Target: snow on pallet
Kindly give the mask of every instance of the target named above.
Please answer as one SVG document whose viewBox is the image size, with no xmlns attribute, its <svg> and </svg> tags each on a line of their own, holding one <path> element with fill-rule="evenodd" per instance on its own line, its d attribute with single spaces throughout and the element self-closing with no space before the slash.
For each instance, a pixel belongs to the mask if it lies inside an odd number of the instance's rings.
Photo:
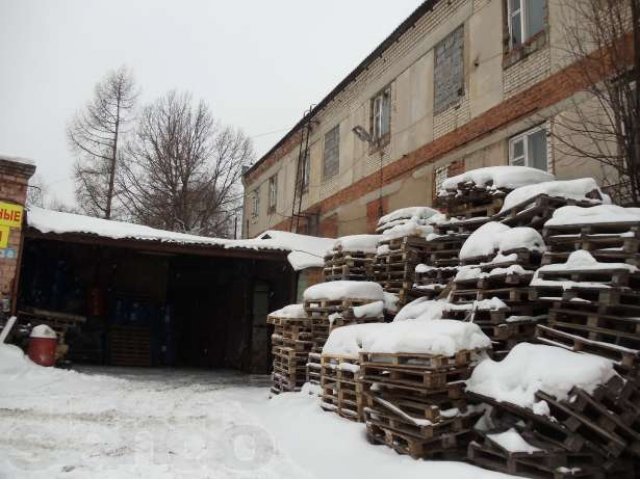
<svg viewBox="0 0 640 480">
<path fill-rule="evenodd" d="M 511 475 L 532 478 L 595 478 L 602 475 L 598 467 L 597 458 L 591 453 L 574 453 L 563 450 L 550 443 L 537 441 L 533 444 L 526 442 L 513 427 L 503 432 L 495 432 L 491 434 L 479 433 L 480 438 L 471 442 L 468 447 L 467 456 L 470 462 L 479 466 Z"/>
</svg>

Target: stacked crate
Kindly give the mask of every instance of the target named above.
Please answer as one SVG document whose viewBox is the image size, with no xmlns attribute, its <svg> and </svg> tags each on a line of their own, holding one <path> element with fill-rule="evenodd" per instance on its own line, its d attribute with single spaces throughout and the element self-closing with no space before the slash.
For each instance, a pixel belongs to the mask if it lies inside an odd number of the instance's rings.
<svg viewBox="0 0 640 480">
<path fill-rule="evenodd" d="M 297 391 L 306 382 L 306 372 L 309 353 L 313 345 L 312 341 L 311 320 L 306 315 L 301 305 L 291 305 L 268 315 L 267 320 L 274 328 L 271 338 L 272 342 L 273 368 L 272 373 L 272 393 L 279 393 L 287 391 Z"/>
<path fill-rule="evenodd" d="M 494 188 L 491 182 L 480 184 L 467 180 L 462 176 L 459 182 L 451 181 L 447 182 L 444 188 L 439 192 L 436 201 L 436 206 L 444 210 L 451 217 L 456 217 L 462 219 L 476 219 L 483 218 L 487 219 L 500 212 L 505 196 L 511 190 L 504 188 Z"/>
<path fill-rule="evenodd" d="M 436 299 L 446 291 L 450 283 L 455 277 L 458 271 L 458 266 L 452 266 L 436 267 L 425 264 L 418 264 L 415 269 L 415 274 L 412 295 L 413 298 L 425 297 L 429 299 Z"/>
<path fill-rule="evenodd" d="M 360 357 L 360 374 L 359 381 L 362 386 L 362 409 L 369 439 L 373 443 L 385 444 L 400 453 L 408 454 L 415 458 L 462 459 L 466 448 L 472 437 L 472 427 L 483 413 L 464 398 L 464 380 L 468 378 L 479 357 L 480 351 L 463 350 L 452 356 L 404 353 L 383 353 L 361 352 Z"/>
<path fill-rule="evenodd" d="M 396 294 L 399 299 L 399 306 L 404 305 L 410 301 L 415 278 L 415 268 L 423 262 L 424 256 L 428 249 L 428 242 L 424 237 L 416 236 L 407 236 L 399 238 L 391 238 L 380 241 L 373 268 L 375 281 L 383 287 L 384 291 Z"/>
<path fill-rule="evenodd" d="M 453 305 L 449 306 L 446 314 L 448 318 L 471 321 L 479 325 L 485 334 L 490 337 L 493 343 L 493 354 L 496 359 L 502 358 L 517 343 L 533 340 L 537 325 L 546 320 L 546 310 L 544 305 L 529 301 L 530 291 L 530 283 L 540 263 L 541 253 L 521 248 L 501 252 L 502 261 L 496 261 L 486 258 L 481 261 L 477 259 L 468 260 L 471 265 L 462 267 L 453 281 L 453 288 L 449 295 L 449 300 Z"/>
<path fill-rule="evenodd" d="M 360 389 L 357 380 L 359 369 L 358 356 L 344 355 L 321 354 L 321 407 L 327 411 L 332 411 L 344 418 L 355 421 L 361 421 L 362 417 Z"/>
<path fill-rule="evenodd" d="M 520 451 L 505 451 L 491 439 L 491 435 L 480 433 L 480 440 L 470 443 L 468 451 L 468 459 L 477 465 L 506 473 L 535 478 L 591 478 L 614 477 L 633 478 L 637 473 L 636 469 L 640 455 L 640 410 L 637 403 L 640 398 L 640 389 L 637 381 L 615 376 L 590 393 L 579 387 L 570 390 L 567 399 L 561 400 L 541 390 L 535 392 L 535 402 L 544 405 L 544 412 L 472 392 L 466 392 L 469 398 L 492 406 L 489 423 L 494 426 L 494 435 L 508 431 L 515 432 L 531 447 L 528 453 Z"/>
<path fill-rule="evenodd" d="M 637 267 L 640 262 L 640 214 L 633 209 L 611 206 L 601 206 L 584 209 L 571 207 L 559 210 L 552 220 L 545 225 L 543 234 L 548 245 L 543 261 L 544 265 L 537 272 L 531 299 L 546 303 L 549 308 L 549 326 L 538 328 L 538 340 L 544 343 L 596 354 L 610 358 L 617 362 L 619 368 L 626 371 L 637 367 L 640 350 L 640 330 L 637 320 L 640 316 L 640 272 Z"/>
<path fill-rule="evenodd" d="M 375 258 L 377 244 L 379 239 L 379 235 L 351 235 L 353 236 L 342 237 L 338 239 L 331 250 L 325 255 L 324 260 L 323 276 L 325 281 L 348 280 L 356 280 L 365 281 L 372 280 L 373 276 L 373 265 Z"/>
</svg>

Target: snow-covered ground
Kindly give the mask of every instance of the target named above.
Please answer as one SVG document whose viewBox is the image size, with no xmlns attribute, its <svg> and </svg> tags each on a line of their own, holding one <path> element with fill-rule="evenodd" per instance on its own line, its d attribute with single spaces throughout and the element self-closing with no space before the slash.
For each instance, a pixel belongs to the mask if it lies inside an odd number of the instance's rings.
<svg viewBox="0 0 640 480">
<path fill-rule="evenodd" d="M 228 372 L 168 370 L 83 368 L 83 374 L 28 367 L 20 370 L 0 368 L 0 477 L 270 477 L 390 477 L 423 478 L 445 477 L 490 478 L 503 476 L 464 463 L 416 461 L 382 446 L 373 446 L 366 441 L 363 424 L 355 424 L 320 409 L 315 398 L 306 393 L 285 394 L 269 400 L 268 378 Z"/>
</svg>

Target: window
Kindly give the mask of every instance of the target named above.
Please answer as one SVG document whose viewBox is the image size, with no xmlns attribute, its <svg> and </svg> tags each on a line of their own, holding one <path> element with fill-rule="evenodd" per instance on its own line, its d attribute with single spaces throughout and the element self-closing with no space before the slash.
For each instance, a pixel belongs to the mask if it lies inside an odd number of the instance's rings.
<svg viewBox="0 0 640 480">
<path fill-rule="evenodd" d="M 302 152 L 303 158 L 301 165 L 302 170 L 301 173 L 300 178 L 302 190 L 303 192 L 308 191 L 310 180 L 310 157 L 308 149 L 306 149 Z"/>
<path fill-rule="evenodd" d="M 269 185 L 268 183 L 269 188 L 268 193 L 269 191 L 268 200 L 268 210 L 270 214 L 276 210 L 277 200 L 277 174 L 276 174 L 269 178 Z"/>
<path fill-rule="evenodd" d="M 254 218 L 258 217 L 259 213 L 259 188 L 258 188 L 253 192 L 252 201 L 252 217 Z"/>
<path fill-rule="evenodd" d="M 459 99 L 464 95 L 464 61 L 463 57 L 464 39 L 464 26 L 460 26 L 434 47 L 434 112 L 437 114 L 458 103 Z"/>
<path fill-rule="evenodd" d="M 548 170 L 547 151 L 547 133 L 545 128 L 541 127 L 536 128 L 528 131 L 511 138 L 509 142 L 509 159 L 511 165 L 532 167 L 546 171 Z"/>
<path fill-rule="evenodd" d="M 508 0 L 508 12 L 510 43 L 510 47 L 515 47 L 524 43 L 529 39 L 544 29 L 545 25 L 545 0 Z"/>
<path fill-rule="evenodd" d="M 339 172 L 339 147 L 340 137 L 339 124 L 333 128 L 325 135 L 324 148 L 323 178 L 326 179 L 333 177 Z"/>
<path fill-rule="evenodd" d="M 376 95 L 371 101 L 372 107 L 372 126 L 371 130 L 373 139 L 376 141 L 383 139 L 390 134 L 391 96 L 391 88 L 388 86 Z"/>
</svg>

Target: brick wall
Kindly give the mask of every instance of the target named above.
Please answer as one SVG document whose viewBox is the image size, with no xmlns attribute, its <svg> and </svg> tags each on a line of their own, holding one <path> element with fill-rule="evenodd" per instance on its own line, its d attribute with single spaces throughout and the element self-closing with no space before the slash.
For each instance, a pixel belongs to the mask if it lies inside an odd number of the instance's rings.
<svg viewBox="0 0 640 480">
<path fill-rule="evenodd" d="M 27 189 L 28 181 L 35 171 L 35 166 L 30 164 L 5 158 L 0 158 L 0 201 L 10 203 L 18 204 L 24 206 L 26 201 Z M 9 238 L 9 243 L 8 248 L 0 251 L 0 299 L 11 298 L 13 293 L 15 280 L 18 269 L 18 263 L 22 237 L 20 229 L 12 228 Z"/>
</svg>

